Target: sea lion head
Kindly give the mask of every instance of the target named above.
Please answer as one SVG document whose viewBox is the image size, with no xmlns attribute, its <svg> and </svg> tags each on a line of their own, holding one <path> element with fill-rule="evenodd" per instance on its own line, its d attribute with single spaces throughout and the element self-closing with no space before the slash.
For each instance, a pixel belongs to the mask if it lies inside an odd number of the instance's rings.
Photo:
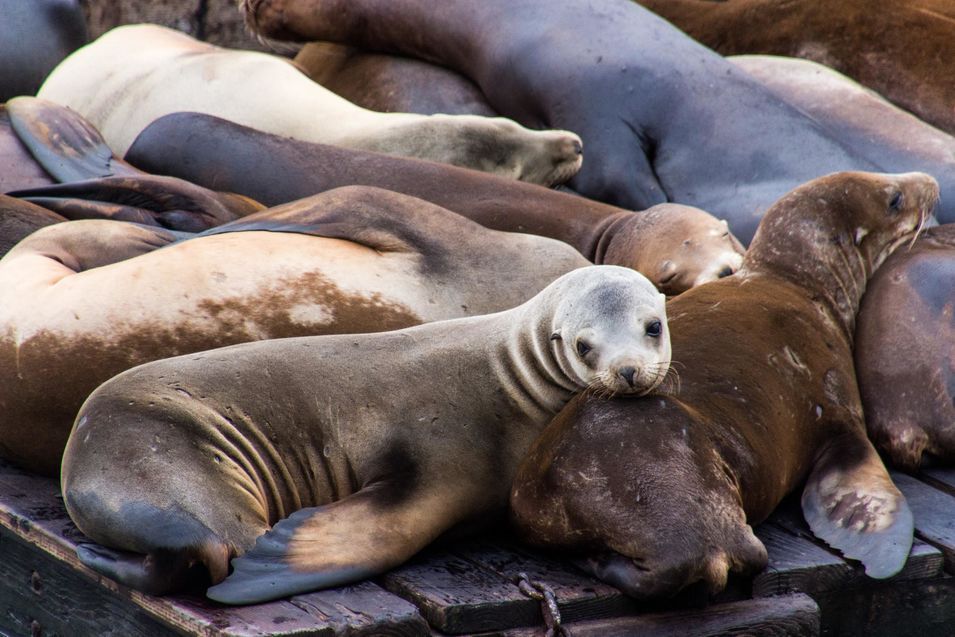
<svg viewBox="0 0 955 637">
<path fill-rule="evenodd" d="M 610 229 L 610 236 L 600 262 L 630 267 L 646 274 L 659 290 L 670 296 L 679 294 L 691 288 L 735 273 L 741 265 L 745 249 L 739 241 L 730 231 L 728 223 L 698 208 L 679 204 L 666 203 L 655 206 L 624 219 L 620 225 Z"/>
<path fill-rule="evenodd" d="M 646 394 L 659 385 L 668 372 L 671 353 L 665 306 L 665 295 L 659 293 L 647 278 L 632 270 L 615 266 L 592 266 L 566 275 L 567 288 L 558 301 L 550 329 L 550 340 L 555 359 L 568 377 L 598 393 Z M 588 272 L 585 277 L 577 273 Z"/>
</svg>

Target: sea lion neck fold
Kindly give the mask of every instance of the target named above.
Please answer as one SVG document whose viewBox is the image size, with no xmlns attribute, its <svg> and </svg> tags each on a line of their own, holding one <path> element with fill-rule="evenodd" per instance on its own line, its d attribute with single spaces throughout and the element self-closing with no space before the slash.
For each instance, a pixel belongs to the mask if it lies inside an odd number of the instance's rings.
<svg viewBox="0 0 955 637">
<path fill-rule="evenodd" d="M 816 303 L 821 303 L 839 325 L 851 343 L 855 324 L 855 317 L 870 275 L 899 244 L 912 240 L 931 215 L 938 200 L 939 190 L 935 180 L 925 180 L 925 173 L 909 173 L 882 176 L 887 182 L 883 188 L 872 188 L 872 177 L 866 173 L 845 172 L 833 174 L 797 188 L 778 201 L 766 214 L 743 261 L 739 275 L 746 277 L 759 272 L 770 273 L 810 292 Z M 820 222 L 819 216 L 824 214 L 828 218 Z M 791 255 L 801 255 L 805 258 L 795 259 Z"/>
</svg>

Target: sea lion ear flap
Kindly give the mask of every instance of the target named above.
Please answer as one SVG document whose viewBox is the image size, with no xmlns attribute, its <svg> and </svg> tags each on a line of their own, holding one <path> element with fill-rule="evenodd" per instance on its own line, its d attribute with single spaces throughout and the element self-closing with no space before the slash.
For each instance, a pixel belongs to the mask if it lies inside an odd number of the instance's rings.
<svg viewBox="0 0 955 637">
<path fill-rule="evenodd" d="M 893 576 L 902 569 L 910 552 L 914 532 L 912 515 L 903 495 L 894 485 L 884 465 L 869 441 L 861 436 L 857 437 L 843 437 L 828 448 L 816 463 L 809 477 L 802 496 L 803 513 L 814 534 L 847 557 L 862 562 L 868 576 L 881 579 Z"/>
<path fill-rule="evenodd" d="M 74 111 L 43 99 L 23 96 L 11 99 L 6 104 L 12 129 L 40 166 L 57 181 L 62 183 L 118 175 L 139 174 L 136 170 L 116 157 L 98 131 L 88 122 Z"/>
</svg>

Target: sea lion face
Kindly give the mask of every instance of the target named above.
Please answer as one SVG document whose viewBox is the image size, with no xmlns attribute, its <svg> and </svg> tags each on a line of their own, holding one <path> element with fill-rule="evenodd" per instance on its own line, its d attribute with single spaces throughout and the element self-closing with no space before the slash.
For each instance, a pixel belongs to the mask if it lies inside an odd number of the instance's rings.
<svg viewBox="0 0 955 637">
<path fill-rule="evenodd" d="M 572 378 L 576 377 L 581 384 L 599 393 L 647 394 L 661 383 L 669 370 L 671 351 L 665 308 L 665 295 L 658 292 L 648 280 L 632 271 L 612 266 L 596 266 L 620 270 L 612 284 L 593 285 L 563 300 L 559 305 L 551 337 L 557 359 Z"/>
<path fill-rule="evenodd" d="M 700 210 L 682 205 L 680 214 L 672 214 L 672 227 L 654 247 L 653 252 L 663 257 L 653 269 L 658 288 L 667 295 L 674 295 L 699 285 L 731 275 L 738 270 L 742 262 L 745 249 L 739 241 L 730 231 L 727 221 L 718 219 Z"/>
<path fill-rule="evenodd" d="M 580 137 L 572 132 L 559 130 L 541 131 L 529 131 L 507 118 L 485 118 L 487 125 L 493 129 L 497 148 L 483 147 L 472 159 L 477 167 L 482 171 L 511 177 L 518 180 L 550 187 L 559 185 L 569 180 L 581 169 L 583 157 L 583 146 Z"/>
</svg>

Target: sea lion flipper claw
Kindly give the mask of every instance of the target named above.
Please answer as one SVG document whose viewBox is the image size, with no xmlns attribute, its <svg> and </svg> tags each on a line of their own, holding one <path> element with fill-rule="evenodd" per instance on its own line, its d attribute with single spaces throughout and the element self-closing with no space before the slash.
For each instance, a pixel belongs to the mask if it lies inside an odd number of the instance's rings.
<svg viewBox="0 0 955 637">
<path fill-rule="evenodd" d="M 12 129 L 37 162 L 58 182 L 68 182 L 115 175 L 129 175 L 139 173 L 135 169 L 116 157 L 99 132 L 81 116 L 69 109 L 39 98 L 22 96 L 11 99 L 6 104 Z"/>
<path fill-rule="evenodd" d="M 910 552 L 914 529 L 912 515 L 903 495 L 894 485 L 881 460 L 870 443 L 864 439 L 843 440 L 832 445 L 817 462 L 808 480 L 802 496 L 803 513 L 814 534 L 842 552 L 845 557 L 861 561 L 868 576 L 881 579 L 893 576 L 902 569 Z"/>
<path fill-rule="evenodd" d="M 260 536 L 251 550 L 232 561 L 233 572 L 224 581 L 208 589 L 207 597 L 228 604 L 251 604 L 314 590 L 347 584 L 376 575 L 405 561 L 422 548 L 439 532 L 441 522 L 427 521 L 411 509 L 416 505 L 410 503 L 383 510 L 379 501 L 364 490 L 344 499 L 325 506 L 302 509 L 275 524 L 271 530 Z M 422 526 L 435 526 L 436 531 Z"/>
</svg>

